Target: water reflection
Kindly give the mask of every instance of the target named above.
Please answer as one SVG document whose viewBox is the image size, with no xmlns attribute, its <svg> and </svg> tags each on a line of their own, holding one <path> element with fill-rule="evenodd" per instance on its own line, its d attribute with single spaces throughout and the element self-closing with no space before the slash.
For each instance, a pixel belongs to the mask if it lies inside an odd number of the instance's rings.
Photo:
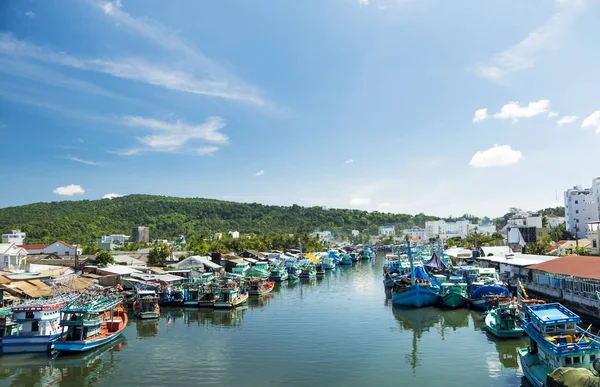
<svg viewBox="0 0 600 387">
<path fill-rule="evenodd" d="M 158 319 L 154 320 L 129 320 L 131 321 L 135 321 L 136 328 L 137 338 L 149 338 L 157 336 L 159 331 L 159 320 Z"/>
<path fill-rule="evenodd" d="M 113 342 L 89 352 L 81 354 L 71 354 L 67 355 L 59 354 L 54 357 L 46 354 L 27 354 L 6 356 L 0 357 L 0 380 L 10 379 L 10 386 L 31 386 L 35 385 L 44 386 L 71 386 L 94 385 L 118 368 L 118 362 L 115 353 L 121 351 L 127 340 L 122 335 Z"/>
<path fill-rule="evenodd" d="M 414 372 L 420 362 L 418 356 L 418 343 L 422 337 L 422 334 L 429 331 L 437 322 L 438 324 L 441 320 L 441 315 L 439 310 L 431 307 L 415 309 L 402 308 L 394 306 L 393 311 L 394 316 L 400 324 L 403 331 L 412 331 L 412 347 L 409 353 L 405 356 L 407 363 L 409 363 Z"/>
</svg>

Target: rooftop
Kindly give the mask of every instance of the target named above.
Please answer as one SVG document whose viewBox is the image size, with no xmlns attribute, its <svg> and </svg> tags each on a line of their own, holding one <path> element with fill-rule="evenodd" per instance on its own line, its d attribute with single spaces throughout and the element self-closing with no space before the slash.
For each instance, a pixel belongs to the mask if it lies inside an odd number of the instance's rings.
<svg viewBox="0 0 600 387">
<path fill-rule="evenodd" d="M 478 260 L 491 262 L 508 264 L 514 266 L 524 267 L 541 263 L 551 260 L 557 259 L 559 257 L 553 256 L 540 255 L 526 254 L 516 253 L 512 253 L 507 256 L 505 255 L 497 255 L 482 257 L 478 258 Z"/>
<path fill-rule="evenodd" d="M 561 275 L 600 280 L 600 257 L 596 256 L 566 256 L 533 265 L 527 267 L 531 269 L 543 271 L 550 273 L 561 274 Z"/>
</svg>

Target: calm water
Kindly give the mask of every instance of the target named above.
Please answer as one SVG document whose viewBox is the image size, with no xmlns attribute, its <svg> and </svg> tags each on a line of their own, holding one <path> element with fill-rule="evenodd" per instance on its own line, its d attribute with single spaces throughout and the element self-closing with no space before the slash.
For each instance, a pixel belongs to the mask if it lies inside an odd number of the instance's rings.
<svg viewBox="0 0 600 387">
<path fill-rule="evenodd" d="M 230 311 L 164 308 L 159 322 L 141 322 L 131 318 L 122 340 L 83 356 L 60 356 L 53 360 L 44 356 L 0 356 L 0 385 L 21 386 L 113 386 L 119 385 L 172 386 L 199 384 L 250 386 L 310 386 L 317 385 L 340 386 L 395 386 L 399 385 L 436 386 L 526 386 L 518 365 L 516 349 L 526 345 L 526 339 L 502 341 L 493 339 L 483 331 L 483 320 L 480 315 L 465 309 L 445 312 L 432 308 L 397 310 L 386 298 L 381 280 L 382 256 L 372 262 L 361 262 L 351 267 L 341 267 L 319 280 L 279 286 L 267 298 L 251 298 L 247 308 Z"/>
</svg>

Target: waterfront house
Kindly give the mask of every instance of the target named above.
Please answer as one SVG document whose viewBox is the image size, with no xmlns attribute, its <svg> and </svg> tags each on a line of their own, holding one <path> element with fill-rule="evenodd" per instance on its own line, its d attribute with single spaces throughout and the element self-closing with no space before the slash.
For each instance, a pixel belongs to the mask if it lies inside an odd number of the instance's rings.
<svg viewBox="0 0 600 387">
<path fill-rule="evenodd" d="M 82 254 L 82 249 L 78 246 L 67 243 L 61 240 L 51 244 L 36 244 L 22 245 L 18 246 L 25 249 L 29 255 L 46 254 L 54 254 L 58 256 L 73 256 Z"/>
<path fill-rule="evenodd" d="M 549 261 L 550 260 L 557 259 L 559 257 L 552 256 L 514 253 L 507 254 L 483 256 L 476 259 L 481 267 L 490 267 L 498 270 L 503 280 L 507 281 L 512 287 L 516 286 L 518 280 L 525 282 L 529 281 L 531 277 L 531 272 L 529 266 Z"/>
<path fill-rule="evenodd" d="M 22 270 L 24 266 L 26 261 L 27 251 L 13 243 L 0 243 L 0 270 L 11 271 L 15 271 Z"/>
<path fill-rule="evenodd" d="M 545 298 L 560 302 L 579 313 L 597 318 L 599 310 L 599 302 L 596 292 L 600 291 L 600 256 L 565 256 L 527 267 L 531 272 L 529 280 L 523 284 L 527 291 L 532 291 Z"/>
</svg>

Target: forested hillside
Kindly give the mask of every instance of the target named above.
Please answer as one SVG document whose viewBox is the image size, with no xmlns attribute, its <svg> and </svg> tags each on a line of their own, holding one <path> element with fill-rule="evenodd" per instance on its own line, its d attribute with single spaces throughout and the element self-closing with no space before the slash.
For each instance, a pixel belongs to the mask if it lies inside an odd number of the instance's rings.
<svg viewBox="0 0 600 387">
<path fill-rule="evenodd" d="M 348 232 L 353 229 L 376 234 L 378 225 L 393 225 L 400 229 L 416 226 L 423 227 L 425 221 L 439 219 L 433 216 L 384 213 L 345 209 L 324 209 L 320 207 L 282 206 L 272 206 L 253 203 L 249 204 L 197 198 L 181 198 L 145 195 L 130 195 L 112 199 L 36 203 L 23 206 L 0 209 L 0 230 L 4 232 L 14 229 L 21 229 L 27 233 L 27 243 L 49 243 L 61 238 L 74 243 L 91 244 L 105 234 L 130 234 L 132 227 L 139 225 L 150 226 L 151 239 L 169 239 L 179 234 L 192 238 L 236 230 L 242 233 L 265 233 L 292 234 L 307 233 L 317 230 L 338 230 Z"/>
</svg>

